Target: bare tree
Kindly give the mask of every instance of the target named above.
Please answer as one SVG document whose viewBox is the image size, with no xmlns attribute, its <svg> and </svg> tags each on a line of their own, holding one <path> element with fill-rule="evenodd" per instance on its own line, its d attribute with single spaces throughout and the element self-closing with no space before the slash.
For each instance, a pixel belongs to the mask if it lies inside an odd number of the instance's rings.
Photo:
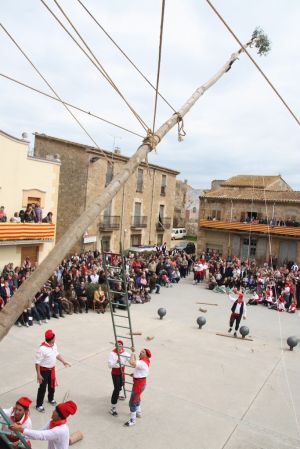
<svg viewBox="0 0 300 449">
<path fill-rule="evenodd" d="M 74 245 L 82 236 L 87 229 L 107 206 L 137 168 L 146 158 L 149 152 L 153 150 L 163 138 L 176 124 L 180 122 L 200 97 L 224 75 L 238 58 L 245 48 L 249 47 L 256 46 L 260 55 L 266 53 L 270 47 L 267 39 L 260 29 L 256 29 L 252 36 L 251 40 L 230 57 L 230 58 L 217 73 L 204 84 L 196 90 L 176 114 L 174 114 L 154 133 L 149 134 L 119 174 L 115 176 L 111 182 L 88 209 L 71 225 L 46 258 L 33 273 L 29 279 L 24 282 L 14 295 L 12 300 L 7 304 L 0 314 L 0 341 L 3 339 L 25 308 L 29 306 L 33 297 L 39 289 L 47 280 L 55 268 Z M 182 137 L 179 132 L 179 141 Z"/>
</svg>

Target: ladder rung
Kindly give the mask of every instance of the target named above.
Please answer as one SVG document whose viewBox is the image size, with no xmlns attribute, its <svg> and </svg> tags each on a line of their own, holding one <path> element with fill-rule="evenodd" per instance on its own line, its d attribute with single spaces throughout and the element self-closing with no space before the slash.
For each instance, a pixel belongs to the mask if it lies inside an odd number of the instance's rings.
<svg viewBox="0 0 300 449">
<path fill-rule="evenodd" d="M 119 336 L 118 334 L 117 339 L 122 338 L 128 339 L 131 340 L 131 337 L 124 336 L 120 335 Z"/>
<path fill-rule="evenodd" d="M 128 318 L 128 315 L 121 315 L 114 313 L 113 312 L 113 316 L 116 317 Z"/>
<path fill-rule="evenodd" d="M 115 325 L 115 327 L 127 329 L 129 329 L 131 328 L 127 326 Z"/>
</svg>

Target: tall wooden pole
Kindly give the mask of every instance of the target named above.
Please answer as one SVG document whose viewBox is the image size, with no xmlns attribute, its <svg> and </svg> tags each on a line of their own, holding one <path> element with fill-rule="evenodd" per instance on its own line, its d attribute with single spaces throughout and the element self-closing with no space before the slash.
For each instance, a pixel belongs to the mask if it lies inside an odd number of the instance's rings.
<svg viewBox="0 0 300 449">
<path fill-rule="evenodd" d="M 154 133 L 150 139 L 145 139 L 143 143 L 137 150 L 119 174 L 115 176 L 111 182 L 105 189 L 96 199 L 72 225 L 68 229 L 60 239 L 44 261 L 38 267 L 32 274 L 29 279 L 24 282 L 14 295 L 12 299 L 4 308 L 0 314 L 0 341 L 4 338 L 14 324 L 25 308 L 29 306 L 35 294 L 48 279 L 55 268 L 81 237 L 87 229 L 107 206 L 137 168 L 146 158 L 148 154 L 178 122 L 182 118 L 186 115 L 199 98 L 227 72 L 238 58 L 243 49 L 242 47 L 238 52 L 234 53 L 219 71 L 208 81 L 196 90 L 176 114 L 174 114 Z"/>
</svg>

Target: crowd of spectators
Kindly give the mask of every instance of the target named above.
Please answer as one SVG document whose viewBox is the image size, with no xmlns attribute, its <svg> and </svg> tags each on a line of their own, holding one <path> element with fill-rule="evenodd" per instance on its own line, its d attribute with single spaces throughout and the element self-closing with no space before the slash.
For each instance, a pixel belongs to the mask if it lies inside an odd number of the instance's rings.
<svg viewBox="0 0 300 449">
<path fill-rule="evenodd" d="M 98 313 L 105 313 L 109 302 L 107 284 L 111 293 L 111 302 L 113 309 L 126 307 L 125 293 L 127 290 L 129 304 L 140 304 L 150 301 L 152 292 L 159 295 L 162 287 L 170 287 L 177 283 L 190 272 L 193 262 L 192 258 L 182 251 L 174 251 L 170 255 L 165 248 L 162 252 L 159 248 L 156 253 L 142 254 L 129 253 L 125 260 L 125 278 L 122 273 L 122 260 L 120 256 L 110 253 L 106 254 L 107 277 L 103 264 L 102 255 L 97 251 L 91 251 L 75 254 L 68 258 L 63 260 L 47 281 L 36 294 L 28 307 L 17 320 L 16 324 L 21 327 L 23 325 L 29 327 L 35 322 L 39 324 L 46 323 L 51 319 L 59 319 L 74 313 L 88 313 L 92 310 Z M 14 293 L 36 268 L 27 256 L 21 267 L 15 267 L 11 262 L 3 268 L 0 279 L 0 309 L 4 308 L 9 301 L 13 300 Z"/>
<path fill-rule="evenodd" d="M 39 222 L 48 223 L 52 223 L 53 212 L 48 212 L 46 216 L 43 219 L 43 210 L 39 203 L 32 203 L 28 205 L 26 209 L 22 209 L 18 212 L 15 212 L 13 216 L 9 220 L 9 222 L 16 223 L 41 223 Z M 8 220 L 4 205 L 2 206 L 0 208 L 0 222 L 7 222 Z"/>
<path fill-rule="evenodd" d="M 236 222 L 240 221 L 238 222 L 249 224 L 263 224 L 268 225 L 272 227 L 276 226 L 283 227 L 298 227 L 300 226 L 300 222 L 295 219 L 296 218 L 290 217 L 285 219 L 281 218 L 277 219 L 276 217 L 268 218 L 267 217 L 261 218 L 254 216 L 249 215 L 247 216 L 241 216 L 239 221 L 235 216 L 230 219 L 231 220 L 226 220 L 224 221 Z M 214 216 L 207 216 L 207 220 L 213 221 L 217 221 L 221 219 Z"/>
<path fill-rule="evenodd" d="M 249 305 L 253 305 L 262 304 L 272 309 L 294 313 L 296 308 L 300 308 L 300 273 L 299 266 L 292 261 L 277 267 L 272 261 L 261 265 L 257 264 L 255 260 L 242 261 L 236 257 L 224 259 L 216 252 L 211 251 L 204 254 L 194 262 L 194 284 L 206 281 L 210 290 L 223 293 L 237 289 L 243 291 L 251 296 L 248 302 Z"/>
</svg>

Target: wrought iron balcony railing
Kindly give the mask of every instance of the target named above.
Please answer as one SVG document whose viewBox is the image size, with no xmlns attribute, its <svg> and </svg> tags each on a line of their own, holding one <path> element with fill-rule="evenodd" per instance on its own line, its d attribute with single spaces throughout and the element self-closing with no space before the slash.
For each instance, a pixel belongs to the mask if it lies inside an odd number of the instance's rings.
<svg viewBox="0 0 300 449">
<path fill-rule="evenodd" d="M 120 229 L 120 216 L 103 216 L 100 221 L 99 226 L 99 230 L 102 231 L 111 231 Z"/>
<path fill-rule="evenodd" d="M 134 216 L 132 217 L 131 228 L 143 228 L 147 227 L 147 216 Z"/>
</svg>

